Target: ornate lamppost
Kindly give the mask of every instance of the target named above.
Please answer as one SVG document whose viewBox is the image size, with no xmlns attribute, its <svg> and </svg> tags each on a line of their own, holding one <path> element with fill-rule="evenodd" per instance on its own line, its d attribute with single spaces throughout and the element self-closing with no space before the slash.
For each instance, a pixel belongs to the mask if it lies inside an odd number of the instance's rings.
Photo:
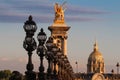
<svg viewBox="0 0 120 80">
<path fill-rule="evenodd" d="M 47 74 L 47 78 L 50 79 L 51 79 L 52 73 L 52 69 L 51 62 L 53 59 L 52 46 L 53 48 L 53 38 L 51 37 L 50 36 L 46 43 L 47 50 L 46 54 L 46 58 L 48 61 L 48 65 Z"/>
<path fill-rule="evenodd" d="M 62 52 L 60 48 L 59 49 L 57 53 L 58 60 L 57 58 L 58 66 L 58 79 L 61 80 L 62 80 L 61 75 L 61 62 L 62 58 L 61 60 Z"/>
<path fill-rule="evenodd" d="M 114 70 L 112 68 L 111 73 L 114 74 Z"/>
<path fill-rule="evenodd" d="M 116 64 L 117 70 L 117 74 L 119 74 L 119 67 L 120 67 L 119 63 Z"/>
<path fill-rule="evenodd" d="M 58 46 L 57 48 L 56 44 L 53 44 L 52 53 L 53 51 L 53 58 L 54 68 L 53 72 L 54 76 L 54 79 L 57 80 L 57 70 L 56 70 L 57 58 Z"/>
<path fill-rule="evenodd" d="M 46 33 L 44 32 L 42 28 L 41 29 L 37 37 L 37 38 L 39 42 L 39 44 L 37 48 L 37 53 L 40 58 L 40 64 L 38 76 L 39 80 L 45 80 L 45 76 L 43 63 L 43 59 L 45 55 L 45 48 L 44 44 L 47 38 Z"/>
<path fill-rule="evenodd" d="M 69 70 L 70 64 L 68 60 L 66 62 L 66 69 L 68 76 L 67 74 L 67 79 L 70 80 L 70 71 Z"/>
<path fill-rule="evenodd" d="M 64 59 L 65 57 L 63 53 L 61 56 L 61 68 L 60 73 L 62 80 L 64 80 L 64 64 L 65 66 Z"/>
<path fill-rule="evenodd" d="M 66 74 L 67 73 L 66 68 L 67 68 L 66 65 L 68 61 L 68 59 L 66 55 L 64 58 L 64 74 Z M 64 76 L 64 78 L 67 79 L 66 75 L 67 76 L 69 74 L 65 75 Z"/>
<path fill-rule="evenodd" d="M 35 39 L 33 38 L 35 31 L 36 33 L 37 28 L 36 23 L 32 20 L 32 16 L 30 15 L 28 20 L 25 22 L 23 27 L 26 33 L 26 35 L 25 39 L 23 43 L 23 46 L 26 51 L 28 51 L 28 63 L 26 67 L 27 71 L 25 72 L 26 76 L 26 79 L 29 80 L 36 80 L 36 76 L 35 72 L 33 72 L 34 67 L 32 63 L 32 55 L 33 53 L 31 52 L 35 50 L 37 45 L 36 44 Z"/>
</svg>

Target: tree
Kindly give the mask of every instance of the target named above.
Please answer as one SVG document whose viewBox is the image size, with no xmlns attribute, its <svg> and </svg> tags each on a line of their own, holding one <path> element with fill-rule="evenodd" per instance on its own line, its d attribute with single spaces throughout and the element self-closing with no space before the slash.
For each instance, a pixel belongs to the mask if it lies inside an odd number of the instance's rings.
<svg viewBox="0 0 120 80">
<path fill-rule="evenodd" d="M 10 76 L 9 80 L 22 80 L 22 76 L 23 77 L 21 73 L 17 71 L 13 71 L 11 77 Z"/>
<path fill-rule="evenodd" d="M 5 78 L 9 78 L 11 75 L 11 71 L 9 70 L 4 70 Z"/>
<path fill-rule="evenodd" d="M 0 73 L 0 80 L 9 80 L 9 78 L 11 75 L 11 71 L 9 70 L 1 70 Z"/>
</svg>

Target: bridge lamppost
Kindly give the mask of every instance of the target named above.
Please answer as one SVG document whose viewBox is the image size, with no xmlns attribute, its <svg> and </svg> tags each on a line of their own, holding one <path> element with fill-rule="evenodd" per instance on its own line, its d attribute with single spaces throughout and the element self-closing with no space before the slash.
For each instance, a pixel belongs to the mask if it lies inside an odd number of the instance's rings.
<svg viewBox="0 0 120 80">
<path fill-rule="evenodd" d="M 68 59 L 66 55 L 64 58 L 64 74 L 68 73 L 67 72 L 67 67 Z M 69 74 L 63 76 L 65 77 L 63 78 L 67 79 L 67 75 Z"/>
<path fill-rule="evenodd" d="M 112 68 L 111 73 L 114 74 L 114 70 Z"/>
<path fill-rule="evenodd" d="M 117 70 L 117 74 L 119 74 L 119 67 L 120 67 L 119 63 L 116 64 Z"/>
<path fill-rule="evenodd" d="M 56 67 L 57 61 L 57 56 L 58 48 L 55 43 L 54 45 L 53 43 L 52 51 L 53 53 L 53 57 L 54 69 L 53 71 L 54 79 L 57 80 L 57 71 Z"/>
<path fill-rule="evenodd" d="M 64 54 L 61 54 L 61 61 L 60 68 L 61 66 L 60 74 L 62 79 L 60 80 L 64 80 L 64 64 L 65 66 L 64 59 L 65 58 Z"/>
<path fill-rule="evenodd" d="M 57 53 L 58 59 L 57 58 L 58 66 L 58 79 L 61 80 L 62 80 L 61 76 L 61 72 L 62 68 L 61 69 L 61 64 L 62 58 L 61 60 L 62 52 L 60 48 L 59 49 Z"/>
<path fill-rule="evenodd" d="M 34 67 L 32 63 L 32 55 L 33 53 L 31 52 L 35 50 L 37 45 L 36 44 L 35 39 L 33 38 L 35 31 L 36 33 L 37 28 L 36 23 L 32 20 L 32 16 L 30 15 L 28 20 L 25 22 L 23 27 L 26 33 L 26 36 L 24 41 L 23 44 L 24 49 L 28 52 L 28 63 L 26 67 L 27 71 L 25 72 L 26 76 L 26 79 L 29 80 L 36 80 L 36 75 L 34 71 L 33 72 Z"/>
<path fill-rule="evenodd" d="M 37 38 L 39 42 L 39 44 L 37 48 L 37 53 L 40 58 L 40 64 L 38 76 L 39 80 L 45 80 L 45 76 L 43 63 L 43 59 L 45 55 L 45 49 L 46 51 L 44 44 L 47 38 L 46 34 L 43 30 L 42 27 L 40 31 L 38 34 Z"/>
<path fill-rule="evenodd" d="M 53 38 L 51 37 L 50 36 L 46 43 L 47 51 L 46 50 L 46 55 L 45 56 L 48 61 L 48 65 L 47 74 L 47 78 L 50 79 L 51 79 L 52 73 L 52 69 L 51 62 L 53 59 L 52 46 L 53 48 Z"/>
</svg>

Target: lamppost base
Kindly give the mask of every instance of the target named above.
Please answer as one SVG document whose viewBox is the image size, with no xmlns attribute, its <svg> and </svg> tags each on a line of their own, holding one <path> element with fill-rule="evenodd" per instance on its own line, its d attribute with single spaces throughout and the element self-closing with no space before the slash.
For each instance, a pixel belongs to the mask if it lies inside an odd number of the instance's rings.
<svg viewBox="0 0 120 80">
<path fill-rule="evenodd" d="M 45 76 L 46 78 L 45 73 L 38 73 L 38 76 L 39 80 L 45 80 Z"/>
<path fill-rule="evenodd" d="M 25 76 L 26 80 L 36 80 L 36 73 L 32 71 L 26 71 L 25 73 L 26 75 Z"/>
</svg>

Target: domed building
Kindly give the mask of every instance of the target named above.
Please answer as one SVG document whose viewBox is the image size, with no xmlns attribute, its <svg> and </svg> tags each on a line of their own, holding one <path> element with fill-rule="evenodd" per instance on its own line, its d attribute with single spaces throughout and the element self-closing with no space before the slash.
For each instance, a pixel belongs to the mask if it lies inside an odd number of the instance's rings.
<svg viewBox="0 0 120 80">
<path fill-rule="evenodd" d="M 105 73 L 105 68 L 104 59 L 101 52 L 99 51 L 97 42 L 95 42 L 93 50 L 91 54 L 89 55 L 87 65 L 87 73 L 75 73 L 75 78 L 76 76 L 75 80 L 120 80 L 120 74 L 118 74 L 114 73 L 114 70 L 110 71 L 113 73 Z"/>
<path fill-rule="evenodd" d="M 87 73 L 104 73 L 104 60 L 102 55 L 99 51 L 98 49 L 98 45 L 96 41 L 94 45 L 94 50 L 93 51 L 90 55 L 88 59 L 87 69 Z"/>
</svg>

